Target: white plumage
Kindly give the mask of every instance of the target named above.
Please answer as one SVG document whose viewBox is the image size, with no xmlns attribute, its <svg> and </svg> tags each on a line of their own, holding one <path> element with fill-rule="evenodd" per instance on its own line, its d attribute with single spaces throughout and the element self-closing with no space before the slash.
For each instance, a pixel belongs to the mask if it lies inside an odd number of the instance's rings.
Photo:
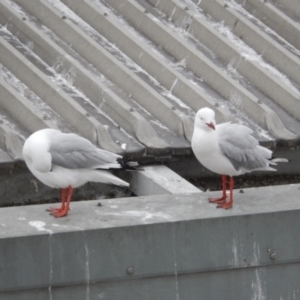
<svg viewBox="0 0 300 300">
<path fill-rule="evenodd" d="M 42 129 L 32 134 L 26 141 L 23 148 L 23 156 L 27 166 L 34 176 L 46 185 L 53 188 L 59 188 L 63 189 L 62 196 L 62 206 L 64 206 L 63 214 L 58 208 L 49 210 L 57 217 L 68 214 L 65 211 L 66 205 L 69 197 L 67 194 L 72 193 L 71 189 L 78 187 L 90 181 L 123 186 L 129 186 L 128 183 L 113 175 L 108 170 L 95 170 L 99 169 L 121 168 L 121 164 L 117 161 L 123 158 L 119 155 L 98 148 L 86 139 L 75 134 L 71 133 L 63 133 L 58 130 L 52 129 Z"/>
<path fill-rule="evenodd" d="M 211 202 L 219 203 L 218 207 L 229 208 L 232 206 L 232 196 L 233 180 L 232 176 L 240 175 L 248 172 L 257 171 L 277 171 L 269 165 L 276 164 L 269 160 L 272 158 L 272 151 L 259 145 L 258 141 L 252 136 L 253 131 L 249 128 L 243 125 L 224 123 L 217 125 L 216 124 L 214 111 L 208 108 L 202 108 L 197 113 L 195 117 L 194 131 L 192 139 L 192 148 L 196 157 L 202 165 L 213 172 L 223 175 L 223 194 L 221 198 L 217 199 L 211 199 Z M 226 203 L 226 175 L 230 176 L 230 184 L 231 196 L 229 202 Z"/>
</svg>

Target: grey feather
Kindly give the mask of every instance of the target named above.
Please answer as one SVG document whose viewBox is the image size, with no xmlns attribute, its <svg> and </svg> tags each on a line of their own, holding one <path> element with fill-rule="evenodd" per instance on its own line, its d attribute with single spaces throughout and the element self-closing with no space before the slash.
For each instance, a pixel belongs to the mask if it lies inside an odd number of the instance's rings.
<svg viewBox="0 0 300 300">
<path fill-rule="evenodd" d="M 102 168 L 107 169 L 111 167 L 117 168 L 122 166 L 116 160 L 122 158 L 121 156 L 98 148 L 89 141 L 75 134 L 70 133 L 68 134 L 62 133 L 62 134 L 53 136 L 53 137 L 49 151 L 52 157 L 52 164 L 56 165 L 70 169 L 91 168 L 91 169 Z"/>
<path fill-rule="evenodd" d="M 268 168 L 269 164 L 269 160 L 272 154 L 272 151 L 260 146 L 257 140 L 251 135 L 254 132 L 251 129 L 243 125 L 233 124 L 228 123 L 224 123 L 217 126 L 217 130 L 219 139 L 219 145 L 222 153 L 229 159 L 236 170 L 243 168 L 247 170 L 252 170 L 264 168 Z"/>
</svg>

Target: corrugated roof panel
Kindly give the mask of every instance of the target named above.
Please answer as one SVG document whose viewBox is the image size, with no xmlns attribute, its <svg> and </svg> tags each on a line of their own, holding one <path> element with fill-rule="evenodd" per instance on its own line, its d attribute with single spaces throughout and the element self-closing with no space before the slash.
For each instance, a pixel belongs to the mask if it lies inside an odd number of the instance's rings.
<svg viewBox="0 0 300 300">
<path fill-rule="evenodd" d="M 300 126 L 300 92 L 299 85 L 300 53 L 297 42 L 300 31 L 294 19 L 297 14 L 297 5 L 275 1 L 267 4 L 257 0 L 237 1 L 185 0 L 151 1 L 100 0 L 71 1 L 67 0 L 9 1 L 0 0 L 1 93 L 0 106 L 1 117 L 6 120 L 6 129 L 1 131 L 4 136 L 11 131 L 22 139 L 26 138 L 30 133 L 44 127 L 56 127 L 66 131 L 74 131 L 86 137 L 103 148 L 120 153 L 126 153 L 130 158 L 154 160 L 175 154 L 189 154 L 194 114 L 200 107 L 209 106 L 216 111 L 218 121 L 232 120 L 252 127 L 260 141 L 275 145 L 277 141 L 287 141 L 291 144 L 298 143 Z M 279 22 L 284 22 L 283 28 L 278 28 Z"/>
</svg>

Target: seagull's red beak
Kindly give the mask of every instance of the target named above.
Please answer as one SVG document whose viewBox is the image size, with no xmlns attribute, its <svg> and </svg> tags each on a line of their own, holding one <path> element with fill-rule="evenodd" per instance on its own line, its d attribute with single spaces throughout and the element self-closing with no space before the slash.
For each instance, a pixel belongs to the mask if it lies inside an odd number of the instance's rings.
<svg viewBox="0 0 300 300">
<path fill-rule="evenodd" d="M 206 125 L 214 130 L 215 130 L 215 126 L 212 122 L 210 123 L 206 123 Z"/>
</svg>

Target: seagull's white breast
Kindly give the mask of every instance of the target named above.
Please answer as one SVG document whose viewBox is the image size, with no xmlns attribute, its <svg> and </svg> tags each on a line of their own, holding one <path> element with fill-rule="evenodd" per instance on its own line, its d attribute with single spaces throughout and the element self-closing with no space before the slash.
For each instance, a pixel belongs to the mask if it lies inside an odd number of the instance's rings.
<svg viewBox="0 0 300 300">
<path fill-rule="evenodd" d="M 199 128 L 195 128 L 194 133 L 192 139 L 192 148 L 194 153 L 196 157 L 203 166 L 213 172 L 219 174 L 232 176 L 239 175 L 243 172 L 235 169 L 229 159 L 221 152 L 218 141 L 217 130 L 212 130 L 206 131 Z"/>
</svg>

